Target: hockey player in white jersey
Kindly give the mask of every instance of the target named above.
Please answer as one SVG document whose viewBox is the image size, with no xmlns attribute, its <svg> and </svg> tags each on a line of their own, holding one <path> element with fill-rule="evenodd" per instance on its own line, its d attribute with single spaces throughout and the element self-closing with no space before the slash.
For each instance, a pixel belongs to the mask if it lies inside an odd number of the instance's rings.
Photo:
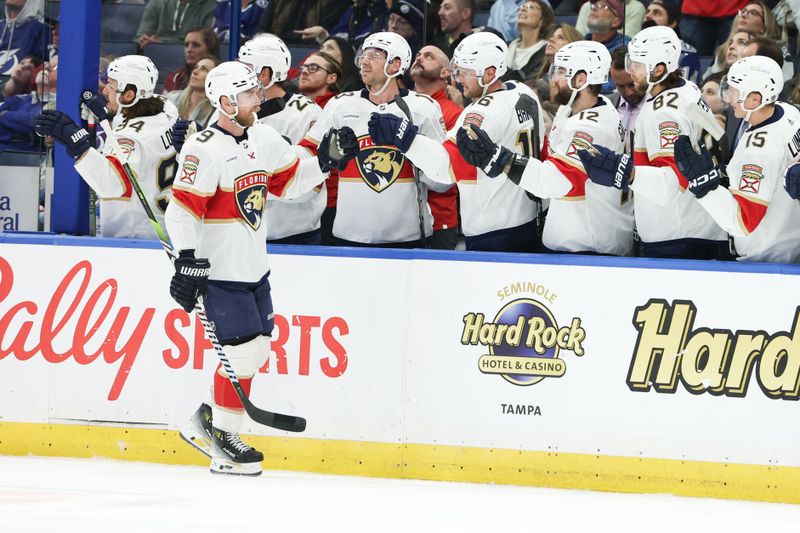
<svg viewBox="0 0 800 533">
<path fill-rule="evenodd" d="M 154 95 L 158 74 L 156 67 L 149 58 L 137 55 L 128 55 L 115 59 L 108 67 L 108 82 L 103 91 L 106 101 L 100 96 L 84 93 L 85 101 L 101 121 L 113 113 L 114 142 L 106 142 L 102 153 L 90 146 L 88 132 L 76 124 L 69 116 L 59 111 L 44 111 L 36 120 L 36 131 L 41 135 L 49 135 L 65 145 L 69 154 L 76 159 L 75 168 L 102 200 L 101 218 L 102 237 L 156 238 L 148 218 L 137 201 L 131 201 L 132 187 L 121 166 L 126 161 L 136 174 L 143 192 L 152 206 L 158 220 L 162 223 L 177 165 L 176 154 L 171 141 L 170 131 L 179 114 L 174 106 L 163 97 Z"/>
<path fill-rule="evenodd" d="M 745 261 L 797 262 L 800 257 L 800 206 L 783 191 L 783 176 L 786 169 L 797 161 L 800 153 L 800 114 L 789 106 L 785 107 L 776 102 L 783 87 L 782 69 L 774 60 L 761 56 L 751 56 L 739 60 L 730 67 L 724 96 L 737 118 L 743 119 L 749 124 L 726 168 L 730 183 L 729 189 L 721 185 L 723 170 L 714 164 L 707 150 L 703 146 L 700 154 L 696 153 L 688 137 L 682 134 L 675 143 L 675 156 L 678 167 L 688 180 L 688 189 L 721 227 L 733 237 L 738 259 Z"/>
<path fill-rule="evenodd" d="M 288 92 L 281 84 L 286 80 L 291 63 L 290 52 L 281 39 L 273 35 L 263 34 L 245 43 L 239 50 L 239 60 L 252 68 L 259 78 L 262 97 L 261 109 L 258 113 L 258 121 L 270 125 L 293 144 L 299 143 L 318 118 L 322 110 L 316 103 L 299 93 Z M 321 244 L 320 221 L 327 202 L 327 192 L 324 186 L 292 201 L 277 198 L 274 194 L 268 195 L 266 213 L 268 242 L 287 244 Z"/>
<path fill-rule="evenodd" d="M 467 250 L 531 252 L 538 248 L 537 225 L 537 204 L 521 189 L 504 177 L 493 179 L 501 174 L 504 162 L 475 169 L 475 162 L 463 159 L 455 142 L 456 132 L 463 126 L 479 127 L 511 152 L 537 157 L 543 142 L 543 123 L 536 95 L 525 85 L 512 82 L 503 83 L 500 78 L 506 71 L 507 46 L 500 38 L 490 32 L 479 32 L 466 37 L 455 50 L 451 67 L 455 77 L 464 87 L 465 95 L 476 101 L 464 109 L 443 145 L 438 138 L 431 138 L 413 124 L 380 113 L 371 119 L 370 130 L 376 141 L 395 144 L 430 178 L 440 183 L 458 183 L 462 224 Z"/>
<path fill-rule="evenodd" d="M 611 59 L 608 49 L 601 43 L 590 41 L 576 41 L 563 46 L 555 56 L 550 75 L 551 101 L 561 104 L 548 138 L 547 154 L 543 161 L 511 152 L 508 148 L 496 145 L 482 128 L 468 124 L 457 132 L 458 149 L 482 169 L 506 161 L 501 174 L 535 196 L 551 199 L 542 237 L 544 247 L 552 251 L 629 255 L 633 244 L 633 207 L 628 195 L 617 189 L 600 186 L 589 181 L 577 152 L 597 143 L 616 151 L 623 151 L 625 133 L 618 113 L 609 100 L 599 94 L 602 86 L 608 81 Z"/>
<path fill-rule="evenodd" d="M 717 138 L 723 133 L 702 98 L 699 90 L 692 82 L 682 79 L 679 67 L 681 43 L 674 30 L 666 26 L 655 26 L 640 31 L 629 44 L 626 67 L 638 89 L 649 96 L 636 121 L 634 136 L 634 159 L 598 144 L 594 145 L 595 150 L 581 150 L 579 154 L 590 179 L 598 184 L 626 191 L 630 188 L 634 193 L 634 211 L 636 227 L 641 240 L 642 256 L 671 257 L 705 259 L 730 259 L 726 234 L 686 190 L 687 181 L 677 168 L 673 157 L 674 143 L 680 134 L 686 134 L 695 144 L 705 129 Z"/>
<path fill-rule="evenodd" d="M 225 62 L 208 72 L 205 94 L 220 113 L 218 121 L 186 140 L 179 158 L 179 173 L 173 189 L 173 198 L 166 212 L 167 229 L 174 248 L 179 254 L 170 288 L 171 295 L 186 311 L 191 311 L 199 297 L 204 296 L 205 309 L 217 336 L 244 390 L 249 393 L 252 378 L 268 357 L 270 336 L 274 325 L 266 245 L 266 225 L 263 220 L 267 192 L 286 198 L 297 197 L 322 183 L 326 177 L 315 158 L 299 159 L 293 147 L 270 126 L 255 123 L 255 113 L 260 107 L 257 77 L 249 67 L 239 62 Z M 242 404 L 222 368 L 218 367 L 214 375 L 212 399 L 201 406 L 181 433 L 183 438 L 211 457 L 211 472 L 250 475 L 260 475 L 263 454 L 241 441 L 239 431 L 243 416 Z"/>
<path fill-rule="evenodd" d="M 420 246 L 423 240 L 432 234 L 431 214 L 427 204 L 427 188 L 431 186 L 438 190 L 445 190 L 450 186 L 433 183 L 424 174 L 417 176 L 411 162 L 404 155 L 404 150 L 394 143 L 378 142 L 371 138 L 368 123 L 372 114 L 377 112 L 390 114 L 400 121 L 410 113 L 412 121 L 420 131 L 441 143 L 446 135 L 440 106 L 428 96 L 399 88 L 398 79 L 411 65 L 411 48 L 400 35 L 389 32 L 378 32 L 366 37 L 357 59 L 365 89 L 361 91 L 343 93 L 330 100 L 302 143 L 340 171 L 337 208 L 332 234 L 339 244 L 402 247 Z"/>
</svg>

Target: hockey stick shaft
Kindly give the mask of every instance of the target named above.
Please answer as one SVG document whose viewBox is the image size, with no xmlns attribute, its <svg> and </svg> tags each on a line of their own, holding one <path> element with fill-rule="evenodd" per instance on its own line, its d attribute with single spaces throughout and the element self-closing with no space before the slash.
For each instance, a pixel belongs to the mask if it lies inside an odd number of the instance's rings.
<svg viewBox="0 0 800 533">
<path fill-rule="evenodd" d="M 422 195 L 421 185 L 418 168 L 409 161 L 412 167 L 416 191 L 420 236 L 420 240 L 423 248 L 427 248 L 427 243 L 425 233 L 424 214 L 423 210 L 424 206 Z M 407 104 L 399 94 L 394 99 L 394 101 L 400 109 L 406 116 L 409 122 L 413 122 L 410 110 Z"/>
<path fill-rule="evenodd" d="M 305 430 L 306 420 L 301 417 L 263 410 L 252 404 L 237 377 L 228 358 L 223 349 L 205 312 L 204 306 L 201 297 L 195 305 L 195 311 L 202 324 L 205 334 L 209 339 L 228 377 L 248 416 L 257 423 L 278 429 L 293 432 L 301 432 Z M 139 184 L 136 174 L 127 162 L 122 162 L 122 167 L 133 188 L 153 228 L 170 260 L 174 259 L 175 253 L 164 230 L 158 221 L 150 205 Z M 116 139 L 106 120 L 102 123 L 108 139 L 112 139 L 115 144 Z"/>
</svg>

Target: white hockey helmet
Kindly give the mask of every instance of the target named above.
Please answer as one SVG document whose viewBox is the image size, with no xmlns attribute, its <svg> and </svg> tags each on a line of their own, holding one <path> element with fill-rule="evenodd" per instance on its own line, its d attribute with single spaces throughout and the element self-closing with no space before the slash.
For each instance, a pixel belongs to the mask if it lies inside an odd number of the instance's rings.
<svg viewBox="0 0 800 533">
<path fill-rule="evenodd" d="M 236 116 L 237 96 L 243 92 L 258 87 L 258 78 L 252 69 L 243 63 L 236 61 L 229 61 L 222 63 L 211 70 L 207 75 L 205 83 L 205 93 L 213 106 L 230 117 Z M 232 116 L 224 113 L 219 100 L 224 96 L 228 97 L 235 110 Z"/>
<path fill-rule="evenodd" d="M 114 59 L 108 66 L 108 78 L 115 80 L 117 84 L 116 94 L 121 95 L 129 84 L 136 87 L 136 94 L 133 101 L 127 104 L 119 103 L 120 107 L 130 107 L 142 99 L 153 97 L 158 77 L 158 70 L 150 58 L 140 55 L 127 55 Z"/>
<path fill-rule="evenodd" d="M 761 104 L 753 109 L 742 108 L 749 114 L 765 106 L 776 102 L 783 88 L 783 75 L 782 68 L 771 58 L 756 55 L 739 59 L 731 66 L 726 77 L 723 81 L 722 86 L 723 93 L 726 93 L 729 87 L 737 88 L 739 94 L 738 101 L 741 105 L 750 94 L 757 93 L 761 95 Z"/>
<path fill-rule="evenodd" d="M 565 45 L 555 54 L 552 69 L 562 68 L 565 72 L 565 76 L 569 83 L 570 88 L 578 91 L 590 85 L 604 84 L 608 82 L 611 63 L 611 57 L 606 46 L 599 42 L 585 40 L 572 42 Z M 572 86 L 572 78 L 581 71 L 586 72 L 587 80 L 583 86 L 579 87 Z"/>
<path fill-rule="evenodd" d="M 633 61 L 645 65 L 649 82 L 657 65 L 663 63 L 666 68 L 666 74 L 660 79 L 652 82 L 653 84 L 661 82 L 668 74 L 678 70 L 682 48 L 681 41 L 673 29 L 667 26 L 654 26 L 642 30 L 634 36 L 628 45 L 628 52 L 626 56 L 626 70 L 630 71 L 630 66 Z"/>
<path fill-rule="evenodd" d="M 391 32 L 377 32 L 368 36 L 364 41 L 356 56 L 356 66 L 360 68 L 360 58 L 367 49 L 372 48 L 384 51 L 387 55 L 386 62 L 384 66 L 384 73 L 389 77 L 396 77 L 401 75 L 410 67 L 412 59 L 411 49 L 408 43 L 401 35 Z M 391 62 L 398 57 L 401 61 L 401 65 L 398 72 L 390 75 L 386 69 Z"/>
<path fill-rule="evenodd" d="M 486 69 L 493 66 L 496 70 L 495 78 L 485 85 L 491 85 L 496 80 L 503 76 L 507 71 L 507 63 L 508 47 L 502 39 L 493 33 L 489 32 L 478 32 L 469 35 L 463 39 L 454 52 L 450 70 L 454 71 L 458 68 L 466 68 L 474 70 L 480 85 L 484 86 L 481 81 Z"/>
<path fill-rule="evenodd" d="M 250 66 L 259 78 L 263 68 L 268 67 L 271 71 L 271 81 L 268 87 L 277 82 L 286 81 L 291 64 L 291 55 L 285 44 L 279 37 L 269 34 L 262 34 L 247 42 L 239 49 L 238 60 Z"/>
</svg>

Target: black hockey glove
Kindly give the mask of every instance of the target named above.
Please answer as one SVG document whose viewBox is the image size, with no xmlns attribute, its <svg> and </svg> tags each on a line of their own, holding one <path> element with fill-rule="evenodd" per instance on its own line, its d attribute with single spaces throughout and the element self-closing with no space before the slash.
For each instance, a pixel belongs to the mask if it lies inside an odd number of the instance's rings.
<svg viewBox="0 0 800 533">
<path fill-rule="evenodd" d="M 65 145 L 66 149 L 70 156 L 77 159 L 87 151 L 91 146 L 89 139 L 89 134 L 87 130 L 77 125 L 74 120 L 64 113 L 60 111 L 50 110 L 44 110 L 35 120 L 35 130 L 37 134 L 43 137 L 50 136 Z"/>
<path fill-rule="evenodd" d="M 340 171 L 344 170 L 351 159 L 355 158 L 359 150 L 358 141 L 354 132 L 351 128 L 346 126 L 340 129 L 331 128 L 323 137 L 318 147 L 317 157 L 320 168 L 323 172 L 327 172 L 332 169 L 336 169 Z"/>
<path fill-rule="evenodd" d="M 108 120 L 112 117 L 107 108 L 107 100 L 101 95 L 96 94 L 90 90 L 86 90 L 82 93 L 81 98 L 82 104 L 86 106 L 97 119 L 99 123 L 104 120 Z"/>
<path fill-rule="evenodd" d="M 170 294 L 185 311 L 191 312 L 200 297 L 206 294 L 210 269 L 209 260 L 204 258 L 198 259 L 194 257 L 194 250 L 183 250 L 174 262 L 175 272 L 170 284 Z"/>
<path fill-rule="evenodd" d="M 632 159 L 626 154 L 620 154 L 599 145 L 593 145 L 594 150 L 579 150 L 578 155 L 590 180 L 595 183 L 603 186 L 616 188 L 624 192 L 629 191 L 629 184 L 634 165 Z"/>
<path fill-rule="evenodd" d="M 700 146 L 701 154 L 696 153 L 687 135 L 679 135 L 674 144 L 674 157 L 678 169 L 688 181 L 688 189 L 696 198 L 702 198 L 709 192 L 715 189 L 720 185 L 721 177 L 721 170 L 714 165 L 711 154 L 702 142 Z"/>
<path fill-rule="evenodd" d="M 380 146 L 396 146 L 401 152 L 406 153 L 409 149 L 418 132 L 418 127 L 412 123 L 406 118 L 401 118 L 395 115 L 388 113 L 372 113 L 368 125 L 369 134 L 374 144 Z"/>
<path fill-rule="evenodd" d="M 800 199 L 800 164 L 795 164 L 795 165 L 788 167 L 784 176 L 784 185 L 787 192 L 792 199 Z"/>
<path fill-rule="evenodd" d="M 456 135 L 456 144 L 462 156 L 468 163 L 481 169 L 490 177 L 494 178 L 501 174 L 509 159 L 515 155 L 507 148 L 493 142 L 486 132 L 480 128 L 472 125 L 468 125 L 459 129 Z"/>
<path fill-rule="evenodd" d="M 199 126 L 194 121 L 178 119 L 174 124 L 171 130 L 171 138 L 173 147 L 178 154 L 180 152 L 188 134 L 190 129 L 197 131 Z"/>
</svg>

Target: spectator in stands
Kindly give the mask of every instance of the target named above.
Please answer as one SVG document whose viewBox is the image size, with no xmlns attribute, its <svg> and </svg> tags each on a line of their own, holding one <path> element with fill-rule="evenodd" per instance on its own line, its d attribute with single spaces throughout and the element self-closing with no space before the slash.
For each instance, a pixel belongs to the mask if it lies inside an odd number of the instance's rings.
<svg viewBox="0 0 800 533">
<path fill-rule="evenodd" d="M 320 26 L 325 29 L 334 27 L 348 4 L 337 0 L 271 0 L 262 14 L 258 23 L 258 33 L 270 33 L 279 37 L 287 44 L 298 44 L 302 41 L 303 37 L 299 30 Z"/>
<path fill-rule="evenodd" d="M 212 56 L 205 56 L 196 63 L 186 87 L 181 90 L 173 91 L 167 94 L 167 98 L 175 105 L 179 112 L 180 119 L 194 121 L 199 123 L 198 130 L 206 127 L 209 119 L 214 112 L 214 108 L 206 96 L 205 87 L 205 80 L 208 72 L 220 63 L 220 59 Z"/>
<path fill-rule="evenodd" d="M 240 25 L 240 43 L 253 38 L 257 31 L 258 22 L 267 5 L 270 0 L 241 0 Z M 221 42 L 226 43 L 230 42 L 230 0 L 217 0 L 216 7 L 214 13 L 213 29 Z"/>
<path fill-rule="evenodd" d="M 136 33 L 136 42 L 142 49 L 149 44 L 155 42 L 178 43 L 183 41 L 187 32 L 194 28 L 201 27 L 210 27 L 213 19 L 216 0 L 149 0 L 143 11 L 143 15 Z"/>
<path fill-rule="evenodd" d="M 188 30 L 184 38 L 184 50 L 185 66 L 182 68 L 167 74 L 164 83 L 164 88 L 165 92 L 169 92 L 179 90 L 185 88 L 190 77 L 198 60 L 204 57 L 211 57 L 219 59 L 219 40 L 215 32 L 209 27 L 198 27 Z"/>
<path fill-rule="evenodd" d="M 734 20 L 733 29 L 746 31 L 757 36 L 764 36 L 776 40 L 780 38 L 780 29 L 773 13 L 766 3 L 760 0 L 750 0 L 739 12 Z"/>
<path fill-rule="evenodd" d="M 431 45 L 435 46 L 442 50 L 451 59 L 453 51 L 462 38 L 472 32 L 474 15 L 476 11 L 475 0 L 443 0 L 438 11 L 438 16 L 442 35 L 431 41 Z"/>
<path fill-rule="evenodd" d="M 716 46 L 726 43 L 729 36 L 734 16 L 747 4 L 749 0 L 682 0 L 682 16 L 680 26 L 683 37 L 688 43 L 694 47 L 701 56 L 708 56 L 713 54 Z"/>
<path fill-rule="evenodd" d="M 355 0 L 342 13 L 339 19 L 332 28 L 328 29 L 321 26 L 315 26 L 295 31 L 305 40 L 313 38 L 320 44 L 331 36 L 341 37 L 351 42 L 357 48 L 367 35 L 379 31 L 386 26 L 386 19 L 388 15 L 388 7 L 385 1 L 371 0 Z"/>
<path fill-rule="evenodd" d="M 611 77 L 619 96 L 617 109 L 621 116 L 621 121 L 625 131 L 625 143 L 626 153 L 632 154 L 632 132 L 638 116 L 645 103 L 645 93 L 639 90 L 636 86 L 631 75 L 627 72 L 625 59 L 627 52 L 627 46 L 616 48 L 612 54 L 612 62 L 610 72 Z"/>
<path fill-rule="evenodd" d="M 642 28 L 654 26 L 668 26 L 674 30 L 679 37 L 681 37 L 679 26 L 681 16 L 679 0 L 654 0 L 648 5 Z M 682 51 L 679 65 L 684 74 L 684 78 L 698 84 L 700 80 L 700 60 L 696 50 L 689 44 L 682 40 Z"/>
<path fill-rule="evenodd" d="M 734 31 L 725 44 L 718 49 L 714 63 L 710 65 L 705 74 L 706 77 L 717 72 L 726 72 L 730 66 L 743 56 L 744 49 L 754 36 L 750 33 L 746 31 Z"/>
<path fill-rule="evenodd" d="M 424 13 L 425 0 L 394 0 L 390 8 L 387 22 L 386 31 L 396 33 L 402 36 L 408 43 L 414 56 L 421 46 L 422 42 L 422 32 Z"/>
<path fill-rule="evenodd" d="M 58 56 L 46 63 L 37 76 L 38 91 L 23 95 L 11 96 L 0 104 L 0 151 L 8 150 L 23 151 L 37 151 L 41 149 L 43 139 L 35 135 L 34 121 L 44 108 L 54 108 L 56 93 Z"/>
<path fill-rule="evenodd" d="M 29 55 L 24 58 L 12 69 L 10 77 L 3 87 L 3 99 L 16 95 L 27 94 L 31 92 L 33 88 L 34 76 L 35 71 L 43 64 L 42 59 L 34 55 Z"/>
<path fill-rule="evenodd" d="M 620 24 L 620 31 L 625 35 L 631 37 L 640 31 L 645 15 L 645 8 L 643 4 L 637 0 L 618 0 L 619 7 L 616 11 L 620 19 L 625 24 Z M 578 31 L 585 34 L 590 32 L 589 25 L 589 20 L 593 5 L 597 3 L 595 0 L 591 0 L 581 6 L 575 26 Z"/>
<path fill-rule="evenodd" d="M 519 37 L 519 31 L 517 27 L 517 13 L 524 0 L 496 0 L 490 10 L 489 18 L 487 22 L 487 27 L 497 30 L 502 34 L 502 37 L 507 43 Z"/>
<path fill-rule="evenodd" d="M 0 75 L 10 75 L 14 66 L 25 57 L 33 55 L 42 58 L 49 57 L 48 48 L 51 38 L 51 29 L 43 22 L 44 0 L 5 0 L 5 19 L 0 20 Z"/>
<path fill-rule="evenodd" d="M 308 57 L 298 69 L 300 73 L 298 87 L 301 94 L 315 101 L 320 107 L 324 107 L 330 99 L 340 93 L 341 66 L 330 54 L 320 51 Z"/>
<path fill-rule="evenodd" d="M 533 76 L 541 67 L 545 60 L 546 39 L 553 31 L 555 20 L 554 14 L 548 3 L 544 0 L 526 0 L 520 7 L 517 21 L 520 37 L 512 41 L 508 47 L 507 71 L 502 79 L 523 81 Z"/>
<path fill-rule="evenodd" d="M 349 41 L 339 37 L 330 37 L 321 44 L 320 51 L 330 54 L 339 64 L 342 70 L 342 74 L 339 85 L 342 92 L 346 92 L 363 88 L 360 75 L 357 71 L 355 65 L 355 52 Z"/>
<path fill-rule="evenodd" d="M 414 90 L 418 93 L 428 95 L 439 104 L 447 131 L 454 127 L 463 109 L 447 97 L 447 88 L 451 73 L 449 67 L 449 58 L 440 48 L 431 45 L 423 47 L 417 54 L 411 66 L 411 77 L 415 84 Z M 458 238 L 458 187 L 452 187 L 443 193 L 428 190 L 428 202 L 433 218 L 433 234 L 431 238 L 430 248 L 455 250 Z"/>
<path fill-rule="evenodd" d="M 555 27 L 549 36 L 544 54 L 545 59 L 537 72 L 532 76 L 536 79 L 543 79 L 548 77 L 550 66 L 552 65 L 555 54 L 559 50 L 567 43 L 582 40 L 583 36 L 572 26 L 566 23 L 561 23 Z"/>
<path fill-rule="evenodd" d="M 699 87 L 701 91 L 702 97 L 708 106 L 724 127 L 724 113 L 726 105 L 721 96 L 720 88 L 723 76 L 722 72 L 710 76 L 703 80 Z"/>
</svg>

